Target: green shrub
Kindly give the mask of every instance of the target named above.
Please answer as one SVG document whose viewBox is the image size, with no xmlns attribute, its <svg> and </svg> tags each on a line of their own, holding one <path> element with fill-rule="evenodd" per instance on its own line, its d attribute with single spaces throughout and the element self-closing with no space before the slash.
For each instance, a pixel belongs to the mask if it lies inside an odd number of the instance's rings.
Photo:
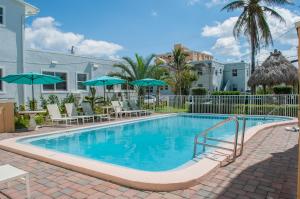
<svg viewBox="0 0 300 199">
<path fill-rule="evenodd" d="M 210 94 L 215 95 L 240 95 L 240 91 L 214 91 Z"/>
<path fill-rule="evenodd" d="M 291 94 L 293 90 L 293 87 L 291 86 L 274 86 L 273 89 L 274 93 L 277 94 Z"/>
<path fill-rule="evenodd" d="M 37 125 L 41 125 L 45 123 L 45 120 L 43 115 L 36 115 L 35 117 L 35 121 Z"/>
<path fill-rule="evenodd" d="M 15 128 L 18 129 L 23 129 L 28 127 L 29 125 L 29 118 L 25 116 L 21 115 L 17 116 L 15 118 Z"/>
<path fill-rule="evenodd" d="M 205 88 L 199 87 L 195 87 L 197 88 L 192 88 L 191 92 L 193 96 L 194 95 L 206 95 L 207 93 L 207 89 Z"/>
</svg>

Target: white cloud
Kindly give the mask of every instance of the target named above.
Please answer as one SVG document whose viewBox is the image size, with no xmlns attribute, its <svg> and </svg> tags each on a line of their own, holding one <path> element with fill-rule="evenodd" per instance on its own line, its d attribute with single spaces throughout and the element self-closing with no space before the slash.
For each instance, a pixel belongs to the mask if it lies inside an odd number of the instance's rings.
<svg viewBox="0 0 300 199">
<path fill-rule="evenodd" d="M 212 7 L 217 5 L 224 4 L 228 1 L 226 0 L 209 0 L 205 5 L 208 7 Z"/>
<path fill-rule="evenodd" d="M 202 30 L 202 36 L 208 37 L 215 36 L 213 37 L 231 36 L 233 33 L 233 29 L 234 25 L 236 22 L 238 18 L 239 17 L 231 17 L 222 22 L 216 22 L 215 21 L 216 25 L 210 26 L 206 25 Z"/>
<path fill-rule="evenodd" d="M 241 56 L 240 47 L 239 43 L 234 37 L 230 36 L 228 37 L 222 37 L 217 39 L 212 49 L 213 50 L 217 52 L 219 53 L 217 54 L 228 56 L 237 57 Z"/>
<path fill-rule="evenodd" d="M 242 43 L 234 42 L 233 33 L 233 29 L 238 17 L 231 17 L 221 22 L 216 22 L 216 24 L 211 26 L 207 25 L 203 27 L 201 34 L 202 36 L 216 38 L 215 44 L 212 48 L 213 52 L 220 55 L 229 56 L 237 58 L 242 58 L 249 57 L 249 45 L 243 38 Z M 297 35 L 294 27 L 294 23 L 300 20 L 300 15 L 288 9 L 275 7 L 274 9 L 285 19 L 286 23 L 281 23 L 272 16 L 268 16 L 267 18 L 272 34 L 275 43 L 280 44 L 288 48 L 292 46 L 297 46 Z M 269 55 L 269 49 L 262 49 L 258 56 L 258 60 L 261 60 L 265 58 Z M 289 53 L 295 52 L 292 50 L 288 50 Z"/>
<path fill-rule="evenodd" d="M 156 11 L 152 10 L 151 12 L 151 16 L 156 17 L 158 16 L 158 13 Z"/>
<path fill-rule="evenodd" d="M 76 53 L 83 55 L 98 56 L 114 56 L 119 51 L 123 49 L 123 47 L 117 44 L 105 41 L 86 39 L 83 34 L 78 34 L 71 32 L 64 32 L 58 28 L 60 24 L 56 22 L 54 18 L 50 17 L 42 17 L 34 20 L 30 26 L 25 28 L 25 43 L 27 47 L 37 49 L 48 50 L 52 50 L 66 52 L 72 47 L 70 46 L 75 46 Z"/>
<path fill-rule="evenodd" d="M 188 0 L 187 3 L 188 5 L 192 6 L 199 3 L 201 1 L 199 0 Z"/>
</svg>

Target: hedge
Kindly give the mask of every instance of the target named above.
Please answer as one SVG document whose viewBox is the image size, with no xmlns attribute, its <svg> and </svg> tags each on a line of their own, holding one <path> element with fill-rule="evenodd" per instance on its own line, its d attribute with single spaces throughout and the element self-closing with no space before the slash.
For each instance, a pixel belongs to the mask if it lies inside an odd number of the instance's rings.
<svg viewBox="0 0 300 199">
<path fill-rule="evenodd" d="M 214 91 L 210 94 L 215 95 L 240 95 L 240 91 Z"/>
<path fill-rule="evenodd" d="M 293 90 L 293 87 L 289 86 L 274 86 L 273 89 L 274 93 L 277 94 L 291 94 Z"/>
<path fill-rule="evenodd" d="M 197 88 L 192 88 L 191 91 L 192 95 L 206 95 L 207 93 L 207 89 L 200 87 L 195 87 Z"/>
</svg>

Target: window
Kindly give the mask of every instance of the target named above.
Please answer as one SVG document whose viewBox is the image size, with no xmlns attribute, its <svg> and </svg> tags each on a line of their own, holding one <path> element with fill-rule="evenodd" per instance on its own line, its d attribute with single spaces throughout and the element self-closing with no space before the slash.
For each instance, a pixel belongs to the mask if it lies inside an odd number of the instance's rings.
<svg viewBox="0 0 300 199">
<path fill-rule="evenodd" d="M 219 73 L 222 74 L 222 69 L 221 70 L 220 68 Z"/>
<path fill-rule="evenodd" d="M 87 74 L 79 73 L 77 75 L 77 89 L 80 90 L 85 90 L 85 91 L 87 90 L 87 86 L 82 83 L 86 81 L 87 81 Z"/>
<path fill-rule="evenodd" d="M 112 85 L 107 85 L 106 88 L 108 90 L 113 90 L 114 88 L 114 86 Z"/>
<path fill-rule="evenodd" d="M 0 6 L 0 25 L 4 25 L 4 7 Z"/>
<path fill-rule="evenodd" d="M 130 90 L 134 90 L 134 86 L 130 84 L 122 84 L 121 87 L 122 90 L 128 90 L 126 89 Z"/>
<path fill-rule="evenodd" d="M 167 84 L 164 88 L 165 90 L 169 90 L 169 88 Z"/>
<path fill-rule="evenodd" d="M 247 69 L 246 71 L 246 75 L 248 78 L 249 74 L 249 69 Z"/>
<path fill-rule="evenodd" d="M 149 93 L 147 92 L 153 93 L 153 86 L 149 86 L 151 87 L 146 87 L 146 92 Z"/>
<path fill-rule="evenodd" d="M 203 84 L 198 84 L 198 87 L 203 87 Z"/>
<path fill-rule="evenodd" d="M 232 84 L 232 91 L 237 91 L 238 89 L 237 85 L 236 84 Z"/>
<path fill-rule="evenodd" d="M 201 67 L 198 71 L 198 75 L 201 76 L 203 75 L 203 71 Z"/>
<path fill-rule="evenodd" d="M 56 76 L 61 78 L 61 79 L 65 81 L 55 84 L 51 84 L 43 85 L 43 90 L 46 91 L 67 91 L 67 73 L 63 72 L 57 72 L 43 71 L 43 74 L 48 75 Z"/>
<path fill-rule="evenodd" d="M 215 76 L 217 76 L 218 75 L 218 71 L 216 69 L 215 71 Z"/>
<path fill-rule="evenodd" d="M 232 76 L 237 76 L 237 69 L 232 69 Z"/>
<path fill-rule="evenodd" d="M 4 90 L 3 87 L 3 81 L 0 81 L 0 92 Z M 0 78 L 4 77 L 3 76 L 3 69 L 0 68 Z"/>
</svg>

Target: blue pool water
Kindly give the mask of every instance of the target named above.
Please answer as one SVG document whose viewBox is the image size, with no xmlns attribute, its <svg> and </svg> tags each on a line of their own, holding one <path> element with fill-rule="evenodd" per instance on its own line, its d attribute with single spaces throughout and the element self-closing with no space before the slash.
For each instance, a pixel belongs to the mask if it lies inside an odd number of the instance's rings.
<svg viewBox="0 0 300 199">
<path fill-rule="evenodd" d="M 36 138 L 27 138 L 19 141 L 21 142 L 50 150 L 57 151 L 82 157 L 105 162 L 141 170 L 152 171 L 161 171 L 173 169 L 186 163 L 192 159 L 193 151 L 193 141 L 196 134 L 212 126 L 228 117 L 224 116 L 178 114 L 170 116 L 134 122 L 83 130 L 76 132 L 70 132 L 58 135 L 40 136 Z M 208 134 L 211 137 L 229 139 L 234 133 L 234 123 L 232 122 Z M 286 118 L 276 117 L 265 119 L 262 117 L 247 117 L 247 128 L 265 123 L 286 120 Z M 240 130 L 242 125 L 242 121 L 240 121 Z"/>
</svg>

